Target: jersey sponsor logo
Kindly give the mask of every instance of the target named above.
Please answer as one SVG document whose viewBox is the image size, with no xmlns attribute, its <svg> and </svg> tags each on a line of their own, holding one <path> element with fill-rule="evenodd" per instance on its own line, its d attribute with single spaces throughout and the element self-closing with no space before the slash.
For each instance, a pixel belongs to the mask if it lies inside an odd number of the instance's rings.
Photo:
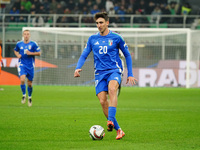
<svg viewBox="0 0 200 150">
<path fill-rule="evenodd" d="M 99 45 L 99 44 L 98 40 L 94 45 Z"/>
<path fill-rule="evenodd" d="M 109 46 L 112 46 L 113 44 L 113 40 L 109 40 Z"/>
<path fill-rule="evenodd" d="M 20 47 L 20 49 L 23 49 L 23 47 Z"/>
</svg>

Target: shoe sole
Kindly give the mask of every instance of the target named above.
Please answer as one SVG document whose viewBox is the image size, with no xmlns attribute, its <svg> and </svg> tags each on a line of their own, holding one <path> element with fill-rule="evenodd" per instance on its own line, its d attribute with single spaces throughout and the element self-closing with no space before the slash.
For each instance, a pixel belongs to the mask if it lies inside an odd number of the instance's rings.
<svg viewBox="0 0 200 150">
<path fill-rule="evenodd" d="M 107 125 L 108 128 L 107 131 L 111 132 L 112 131 L 113 131 L 114 126 L 111 124 Z"/>
</svg>

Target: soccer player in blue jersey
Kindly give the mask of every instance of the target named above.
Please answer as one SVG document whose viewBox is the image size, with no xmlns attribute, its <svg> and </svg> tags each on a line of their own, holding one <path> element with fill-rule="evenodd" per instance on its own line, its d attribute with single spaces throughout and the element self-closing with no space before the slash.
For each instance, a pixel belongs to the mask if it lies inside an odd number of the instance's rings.
<svg viewBox="0 0 200 150">
<path fill-rule="evenodd" d="M 28 105 L 29 107 L 32 106 L 32 97 L 31 99 L 33 89 L 32 84 L 32 83 L 34 76 L 35 57 L 35 56 L 39 56 L 41 55 L 40 48 L 37 44 L 36 42 L 30 40 L 30 31 L 28 30 L 24 30 L 23 33 L 23 38 L 25 38 L 21 41 L 17 42 L 15 49 L 14 47 L 14 52 L 17 57 L 18 59 L 19 57 L 18 66 L 18 72 L 20 79 L 21 85 L 20 85 L 23 96 L 22 97 L 21 103 L 24 104 L 26 101 L 26 89 L 25 80 L 27 77 L 27 81 L 28 87 L 27 86 L 28 93 Z"/>
<path fill-rule="evenodd" d="M 109 23 L 109 19 L 107 13 L 103 12 L 95 14 L 94 18 L 96 22 L 96 25 L 99 31 L 98 33 L 89 37 L 87 44 L 79 59 L 74 73 L 74 77 L 80 77 L 80 72 L 82 71 L 81 67 L 83 66 L 85 61 L 87 57 L 92 50 L 94 59 L 95 79 L 95 84 L 96 94 L 99 100 L 103 110 L 104 114 L 108 120 L 107 123 L 108 131 L 112 131 L 114 127 L 117 132 L 116 140 L 120 140 L 125 134 L 120 127 L 116 119 L 117 97 L 118 89 L 121 82 L 121 79 L 123 68 L 122 62 L 119 56 L 119 49 L 121 50 L 125 57 L 128 71 L 127 82 L 131 84 L 136 84 L 137 79 L 133 78 L 132 67 L 132 59 L 127 46 L 123 38 L 118 34 L 109 30 L 108 27 Z M 110 100 L 108 101 L 107 95 L 109 95 Z"/>
</svg>

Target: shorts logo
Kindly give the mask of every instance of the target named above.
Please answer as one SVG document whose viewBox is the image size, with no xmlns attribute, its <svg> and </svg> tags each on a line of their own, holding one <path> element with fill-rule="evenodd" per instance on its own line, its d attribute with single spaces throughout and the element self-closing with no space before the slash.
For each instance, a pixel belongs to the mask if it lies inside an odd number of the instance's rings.
<svg viewBox="0 0 200 150">
<path fill-rule="evenodd" d="M 118 82 L 119 78 L 117 77 L 113 78 L 116 79 Z"/>
<path fill-rule="evenodd" d="M 98 84 L 98 80 L 95 80 L 95 88 Z"/>
</svg>

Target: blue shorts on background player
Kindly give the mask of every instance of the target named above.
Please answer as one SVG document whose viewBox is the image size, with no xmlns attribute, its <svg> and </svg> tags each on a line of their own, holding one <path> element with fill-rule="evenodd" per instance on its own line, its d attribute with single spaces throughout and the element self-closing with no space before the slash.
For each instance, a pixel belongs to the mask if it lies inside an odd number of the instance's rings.
<svg viewBox="0 0 200 150">
<path fill-rule="evenodd" d="M 94 63 L 95 75 L 95 80 L 96 94 L 99 100 L 103 110 L 104 114 L 107 119 L 107 130 L 112 132 L 113 128 L 117 131 L 116 139 L 118 140 L 125 136 L 125 134 L 120 127 L 116 119 L 117 104 L 117 100 L 118 88 L 120 87 L 123 70 L 123 65 L 122 61 L 119 56 L 120 49 L 125 57 L 127 66 L 128 74 L 127 79 L 127 83 L 136 84 L 137 79 L 134 78 L 132 71 L 132 59 L 127 46 L 123 38 L 118 34 L 108 29 L 109 22 L 109 18 L 106 12 L 100 12 L 95 14 L 94 19 L 99 32 L 95 34 L 90 36 L 86 45 L 79 59 L 74 73 L 74 77 L 80 77 L 80 72 L 83 70 L 81 69 L 85 62 L 90 52 L 93 52 Z M 109 95 L 110 100 L 108 101 L 107 95 Z"/>
<path fill-rule="evenodd" d="M 19 58 L 18 63 L 18 74 L 20 79 L 21 85 L 20 85 L 23 97 L 22 95 L 22 99 L 21 102 L 23 105 L 26 101 L 26 87 L 25 80 L 27 77 L 27 82 L 28 88 L 27 86 L 28 96 L 28 105 L 29 107 L 32 106 L 32 95 L 33 89 L 32 84 L 34 76 L 35 57 L 35 56 L 39 56 L 41 55 L 40 48 L 35 41 L 30 41 L 30 31 L 28 30 L 24 30 L 23 32 L 23 36 L 24 40 L 17 42 L 15 49 L 14 47 L 14 52 L 17 58 Z"/>
</svg>

